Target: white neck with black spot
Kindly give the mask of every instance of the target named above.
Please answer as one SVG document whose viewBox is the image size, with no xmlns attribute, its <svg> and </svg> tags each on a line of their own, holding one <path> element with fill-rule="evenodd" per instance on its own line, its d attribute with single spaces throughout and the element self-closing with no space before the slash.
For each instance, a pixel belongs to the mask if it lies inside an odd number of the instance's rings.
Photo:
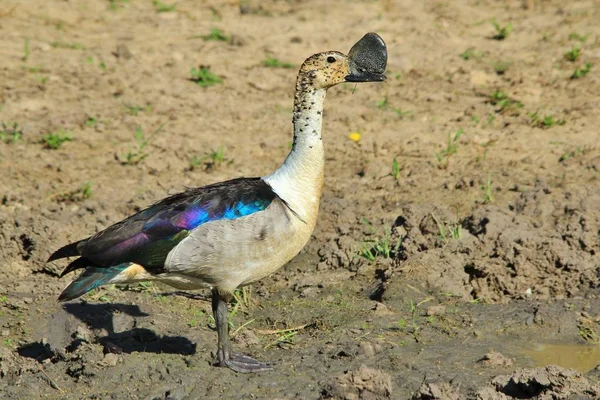
<svg viewBox="0 0 600 400">
<path fill-rule="evenodd" d="M 324 150 L 321 136 L 323 109 L 327 89 L 314 89 L 308 80 L 299 79 L 296 86 L 293 120 L 294 130 L 294 140 L 292 148 L 284 162 L 276 171 L 264 179 L 273 189 L 292 209 L 305 222 L 316 220 L 323 182 L 324 164 Z"/>
</svg>

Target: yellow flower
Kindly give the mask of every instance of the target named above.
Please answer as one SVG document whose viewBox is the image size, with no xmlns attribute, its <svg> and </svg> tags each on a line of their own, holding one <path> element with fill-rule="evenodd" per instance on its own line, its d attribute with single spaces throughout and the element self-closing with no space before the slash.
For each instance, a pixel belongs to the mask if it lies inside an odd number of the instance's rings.
<svg viewBox="0 0 600 400">
<path fill-rule="evenodd" d="M 349 139 L 350 139 L 355 142 L 359 142 L 361 138 L 361 133 L 359 132 L 352 132 L 348 135 Z"/>
</svg>

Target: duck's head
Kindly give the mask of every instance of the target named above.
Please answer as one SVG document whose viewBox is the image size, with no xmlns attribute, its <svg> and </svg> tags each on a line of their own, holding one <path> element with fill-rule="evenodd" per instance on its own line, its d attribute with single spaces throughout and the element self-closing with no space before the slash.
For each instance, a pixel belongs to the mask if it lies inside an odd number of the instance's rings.
<svg viewBox="0 0 600 400">
<path fill-rule="evenodd" d="M 304 62 L 299 71 L 300 84 L 309 85 L 316 89 L 327 89 L 342 82 L 380 82 L 386 79 L 384 74 L 387 62 L 387 48 L 381 37 L 374 33 L 368 33 L 352 47 L 348 55 L 335 51 L 329 51 L 313 55 Z"/>
</svg>

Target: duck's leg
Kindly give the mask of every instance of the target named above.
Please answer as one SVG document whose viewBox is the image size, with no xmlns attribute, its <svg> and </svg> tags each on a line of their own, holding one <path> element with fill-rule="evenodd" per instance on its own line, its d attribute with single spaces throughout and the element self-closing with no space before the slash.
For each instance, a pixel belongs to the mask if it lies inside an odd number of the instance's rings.
<svg viewBox="0 0 600 400">
<path fill-rule="evenodd" d="M 228 304 L 230 296 L 225 297 L 220 294 L 217 289 L 213 289 L 212 294 L 212 308 L 218 335 L 218 349 L 212 365 L 223 367 L 227 367 L 237 372 L 244 373 L 259 372 L 273 369 L 271 365 L 257 360 L 247 355 L 232 352 L 232 346 L 229 338 L 228 315 Z"/>
</svg>

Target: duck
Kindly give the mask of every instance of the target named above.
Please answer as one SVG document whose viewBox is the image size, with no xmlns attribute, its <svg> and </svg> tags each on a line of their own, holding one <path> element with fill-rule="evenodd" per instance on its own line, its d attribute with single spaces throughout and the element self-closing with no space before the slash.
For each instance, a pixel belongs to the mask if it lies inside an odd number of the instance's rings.
<svg viewBox="0 0 600 400">
<path fill-rule="evenodd" d="M 296 82 L 293 116 L 293 145 L 283 163 L 271 174 L 261 177 L 239 178 L 194 188 L 169 196 L 89 237 L 66 245 L 51 254 L 47 262 L 78 256 L 65 268 L 60 277 L 78 270 L 84 270 L 59 294 L 58 301 L 73 300 L 102 285 L 157 281 L 181 290 L 211 288 L 212 309 L 217 333 L 217 349 L 211 364 L 241 373 L 258 372 L 273 369 L 273 364 L 260 361 L 248 355 L 233 351 L 228 329 L 228 306 L 237 288 L 253 283 L 271 274 L 289 262 L 307 244 L 316 225 L 324 179 L 324 148 L 322 138 L 323 105 L 328 88 L 346 82 L 383 82 L 386 78 L 387 46 L 377 33 L 368 33 L 352 47 L 347 55 L 337 51 L 327 51 L 312 55 L 300 66 Z"/>
</svg>

